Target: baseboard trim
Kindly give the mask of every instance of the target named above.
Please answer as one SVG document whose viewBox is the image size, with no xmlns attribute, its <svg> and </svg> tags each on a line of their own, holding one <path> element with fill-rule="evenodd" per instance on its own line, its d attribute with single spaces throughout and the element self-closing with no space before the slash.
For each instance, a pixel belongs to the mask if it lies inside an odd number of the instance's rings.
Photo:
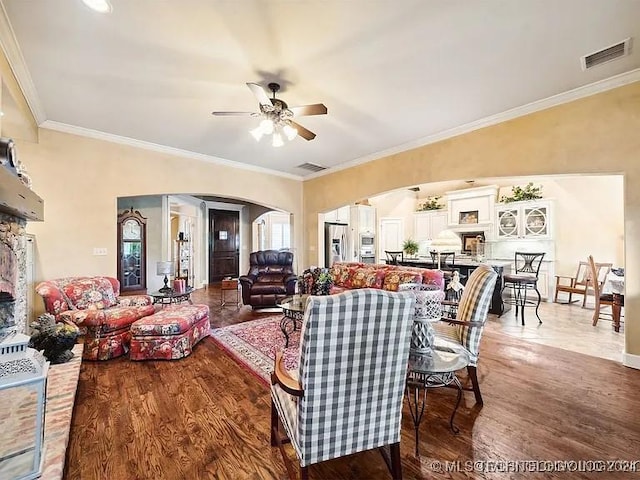
<svg viewBox="0 0 640 480">
<path fill-rule="evenodd" d="M 640 370 L 640 355 L 631 354 L 624 351 L 622 361 L 623 365 L 627 366 L 628 367 L 638 369 Z"/>
</svg>

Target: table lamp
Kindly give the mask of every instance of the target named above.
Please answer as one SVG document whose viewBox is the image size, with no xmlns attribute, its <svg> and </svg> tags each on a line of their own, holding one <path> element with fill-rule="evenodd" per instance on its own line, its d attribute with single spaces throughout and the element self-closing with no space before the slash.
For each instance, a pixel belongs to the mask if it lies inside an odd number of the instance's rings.
<svg viewBox="0 0 640 480">
<path fill-rule="evenodd" d="M 171 261 L 162 261 L 157 263 L 157 275 L 164 275 L 164 287 L 160 288 L 159 291 L 164 293 L 165 292 L 170 292 L 172 289 L 168 285 L 168 279 L 167 275 L 174 275 L 174 263 Z"/>
<path fill-rule="evenodd" d="M 431 249 L 436 251 L 438 254 L 438 269 L 440 269 L 440 252 L 450 252 L 461 253 L 462 242 L 460 237 L 456 233 L 451 230 L 444 230 L 438 234 L 431 244 Z"/>
</svg>

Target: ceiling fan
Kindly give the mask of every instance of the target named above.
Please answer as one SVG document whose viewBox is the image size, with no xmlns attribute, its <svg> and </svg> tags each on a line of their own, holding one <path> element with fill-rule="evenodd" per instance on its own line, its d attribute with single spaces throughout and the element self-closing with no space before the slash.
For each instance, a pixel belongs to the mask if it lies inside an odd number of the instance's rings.
<svg viewBox="0 0 640 480">
<path fill-rule="evenodd" d="M 283 145 L 281 131 L 291 140 L 298 135 L 307 140 L 313 140 L 317 135 L 291 119 L 295 116 L 316 115 L 322 115 L 327 113 L 327 107 L 322 103 L 292 107 L 288 107 L 287 103 L 275 96 L 281 86 L 277 83 L 269 83 L 268 87 L 272 94 L 270 99 L 261 85 L 254 83 L 247 83 L 247 85 L 259 102 L 260 112 L 252 112 L 215 111 L 211 113 L 216 116 L 243 116 L 264 117 L 259 126 L 250 133 L 259 141 L 263 135 L 273 134 L 273 146 L 279 146 Z"/>
</svg>

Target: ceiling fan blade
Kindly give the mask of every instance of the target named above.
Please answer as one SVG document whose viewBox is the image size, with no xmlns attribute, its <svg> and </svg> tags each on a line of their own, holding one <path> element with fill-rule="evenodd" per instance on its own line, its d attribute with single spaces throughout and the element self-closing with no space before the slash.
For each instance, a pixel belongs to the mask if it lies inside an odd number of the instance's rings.
<svg viewBox="0 0 640 480">
<path fill-rule="evenodd" d="M 320 104 L 302 105 L 304 106 L 288 107 L 293 112 L 294 116 L 298 116 L 319 115 L 327 114 L 327 108 L 324 104 L 318 103 Z"/>
<path fill-rule="evenodd" d="M 225 111 L 214 111 L 211 115 L 218 116 L 254 116 L 258 115 L 257 113 L 253 112 L 245 112 Z"/>
<path fill-rule="evenodd" d="M 272 103 L 268 96 L 264 90 L 259 84 L 253 83 L 247 83 L 247 85 L 254 95 L 258 101 L 260 105 L 272 106 Z"/>
<path fill-rule="evenodd" d="M 309 141 L 314 139 L 316 136 L 316 134 L 307 129 L 301 125 L 293 121 L 290 121 L 290 125 L 298 131 L 298 135 L 305 139 Z"/>
</svg>

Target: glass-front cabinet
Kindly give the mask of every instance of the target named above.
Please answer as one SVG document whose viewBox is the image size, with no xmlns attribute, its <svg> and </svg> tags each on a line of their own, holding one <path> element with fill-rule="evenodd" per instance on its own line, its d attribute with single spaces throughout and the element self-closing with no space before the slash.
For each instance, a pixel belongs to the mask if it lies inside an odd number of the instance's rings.
<svg viewBox="0 0 640 480">
<path fill-rule="evenodd" d="M 118 215 L 118 277 L 122 294 L 146 294 L 146 219 L 141 215 L 139 211 L 135 211 L 131 208 Z"/>
<path fill-rule="evenodd" d="M 516 202 L 497 206 L 496 211 L 497 226 L 496 231 L 497 239 L 510 239 L 521 238 L 525 239 L 540 238 L 550 239 L 552 234 L 551 224 L 551 201 L 529 201 L 527 202 Z"/>
</svg>

